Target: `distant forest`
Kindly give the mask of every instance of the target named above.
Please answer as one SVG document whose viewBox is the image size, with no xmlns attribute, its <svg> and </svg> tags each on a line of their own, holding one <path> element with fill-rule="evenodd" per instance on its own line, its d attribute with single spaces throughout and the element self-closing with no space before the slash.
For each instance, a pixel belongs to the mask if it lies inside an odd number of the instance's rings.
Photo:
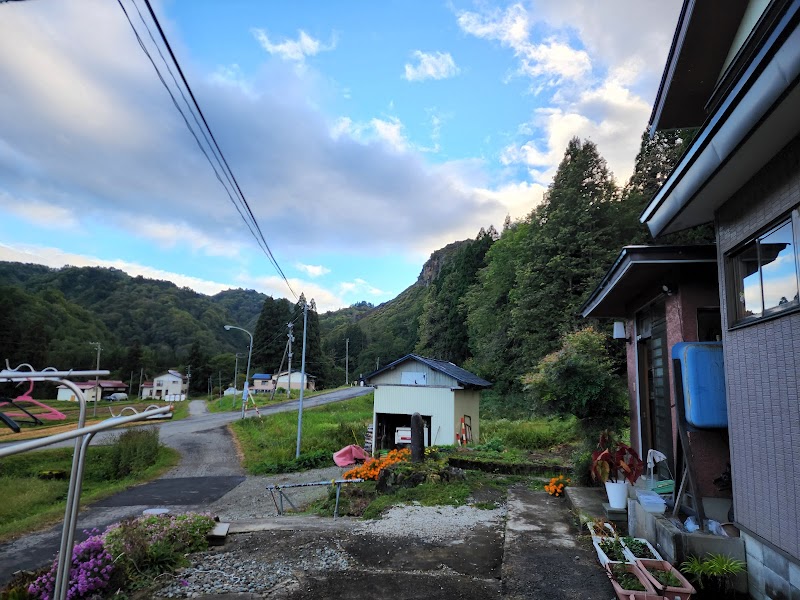
<svg viewBox="0 0 800 600">
<path fill-rule="evenodd" d="M 644 134 L 632 177 L 622 189 L 617 187 L 594 142 L 571 139 L 543 201 L 526 218 L 513 222 L 507 218 L 500 232 L 490 225 L 473 239 L 455 242 L 434 253 L 423 268 L 419 280 L 396 298 L 376 307 L 366 302 L 318 315 L 313 299 L 309 300 L 307 371 L 317 377 L 318 387 L 334 387 L 345 383 L 346 342 L 349 338 L 349 381 L 410 352 L 452 361 L 490 380 L 501 393 L 519 391 L 520 377 L 557 346 L 560 336 L 581 324 L 577 311 L 625 244 L 682 244 L 714 242 L 710 225 L 653 241 L 637 217 L 673 168 L 694 132 L 674 131 L 657 134 L 652 140 Z M 210 377 L 215 388 L 231 384 L 236 352 L 247 353 L 247 334 L 222 329 L 225 324 L 237 325 L 255 333 L 252 372 L 276 373 L 285 355 L 288 322 L 294 322 L 293 370 L 299 370 L 302 335 L 302 299 L 296 303 L 241 288 L 207 296 L 168 282 L 132 277 L 117 269 L 66 267 L 59 269 L 20 263 L 0 263 L 0 361 L 66 368 L 94 368 L 96 354 L 89 342 L 102 343 L 101 366 L 126 382 L 132 377 L 136 394 L 140 373 L 149 379 L 170 367 L 185 370 L 191 365 L 193 392 L 205 393 Z M 244 376 L 244 359 L 240 359 L 240 386 Z"/>
</svg>

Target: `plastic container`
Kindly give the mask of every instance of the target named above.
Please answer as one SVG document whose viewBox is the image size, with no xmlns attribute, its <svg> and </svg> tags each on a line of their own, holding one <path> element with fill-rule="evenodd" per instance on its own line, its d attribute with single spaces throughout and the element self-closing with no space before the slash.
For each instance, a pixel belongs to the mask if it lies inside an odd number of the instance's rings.
<svg viewBox="0 0 800 600">
<path fill-rule="evenodd" d="M 640 571 L 645 575 L 656 592 L 670 599 L 689 600 L 696 590 L 680 572 L 667 561 L 649 560 L 637 560 L 636 564 Z M 665 586 L 658 582 L 648 570 L 649 569 L 671 572 L 680 583 L 678 586 Z"/>
<path fill-rule="evenodd" d="M 646 490 L 637 490 L 637 498 L 643 509 L 649 513 L 660 514 L 664 514 L 666 507 L 666 503 L 663 498 L 654 492 Z"/>
<path fill-rule="evenodd" d="M 672 352 L 672 359 L 680 361 L 685 412 L 687 422 L 696 428 L 728 428 L 724 372 L 723 351 L 721 342 L 682 342 L 674 345 Z"/>
<path fill-rule="evenodd" d="M 658 598 L 655 587 L 652 584 L 651 579 L 644 574 L 636 564 L 610 561 L 604 565 L 604 566 L 618 599 L 621 600 L 641 600 Z M 632 590 L 624 589 L 612 575 L 612 568 L 616 565 L 624 564 L 624 569 L 636 577 L 645 589 L 644 591 Z"/>
</svg>

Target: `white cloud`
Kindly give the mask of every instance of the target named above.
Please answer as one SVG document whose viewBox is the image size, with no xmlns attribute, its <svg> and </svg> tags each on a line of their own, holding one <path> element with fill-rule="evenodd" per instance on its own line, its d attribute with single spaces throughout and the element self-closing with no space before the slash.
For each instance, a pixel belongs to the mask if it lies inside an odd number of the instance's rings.
<svg viewBox="0 0 800 600">
<path fill-rule="evenodd" d="M 352 297 L 361 297 L 365 294 L 375 297 L 380 296 L 385 296 L 386 292 L 370 284 L 365 280 L 360 278 L 356 278 L 352 281 L 348 282 L 341 282 L 339 285 L 340 293 L 343 295 L 348 295 Z"/>
<path fill-rule="evenodd" d="M 276 43 L 272 42 L 266 32 L 262 29 L 255 28 L 251 31 L 264 50 L 270 54 L 275 55 L 285 60 L 300 63 L 304 62 L 307 56 L 314 56 L 321 52 L 330 51 L 334 49 L 336 45 L 336 40 L 332 39 L 331 43 L 326 45 L 315 39 L 302 30 L 298 30 L 298 37 L 296 40 L 288 39 Z"/>
<path fill-rule="evenodd" d="M 331 271 L 330 269 L 321 265 L 309 265 L 297 262 L 299 263 L 295 263 L 295 267 L 304 272 L 311 277 L 318 277 L 330 273 Z"/>
<path fill-rule="evenodd" d="M 460 71 L 450 53 L 439 52 L 431 53 L 427 53 L 417 50 L 413 52 L 413 57 L 417 60 L 417 64 L 405 64 L 404 78 L 410 81 L 423 81 L 429 79 L 441 80 L 457 75 Z"/>
<path fill-rule="evenodd" d="M 407 149 L 408 144 L 403 134 L 403 123 L 396 117 L 390 117 L 386 119 L 373 118 L 370 122 L 378 137 L 386 142 L 398 151 L 403 151 Z"/>
<path fill-rule="evenodd" d="M 578 81 L 589 73 L 592 67 L 590 57 L 584 50 L 572 48 L 568 44 L 553 37 L 549 38 L 537 43 L 531 40 L 532 19 L 525 8 L 520 4 L 515 4 L 502 11 L 497 9 L 483 14 L 465 11 L 458 14 L 458 23 L 464 32 L 480 38 L 498 41 L 504 46 L 511 48 L 519 61 L 518 74 L 536 78 L 544 77 L 546 85 L 556 85 L 566 80 Z"/>
<path fill-rule="evenodd" d="M 75 228 L 78 222 L 73 212 L 68 208 L 33 199 L 19 200 L 0 190 L 0 205 L 5 210 L 16 215 L 37 226 L 55 229 Z"/>
</svg>

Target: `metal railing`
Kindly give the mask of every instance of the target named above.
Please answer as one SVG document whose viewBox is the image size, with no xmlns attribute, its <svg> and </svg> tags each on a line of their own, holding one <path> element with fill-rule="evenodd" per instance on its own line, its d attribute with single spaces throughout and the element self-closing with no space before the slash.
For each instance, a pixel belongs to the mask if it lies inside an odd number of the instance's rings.
<svg viewBox="0 0 800 600">
<path fill-rule="evenodd" d="M 74 392 L 79 404 L 79 418 L 76 430 L 51 435 L 44 438 L 23 442 L 0 448 L 0 458 L 22 453 L 75 438 L 75 445 L 66 503 L 64 521 L 58 558 L 58 563 L 53 600 L 66 600 L 69 583 L 69 575 L 80 501 L 83 473 L 87 449 L 92 439 L 97 432 L 171 412 L 174 408 L 170 405 L 144 411 L 139 414 L 108 419 L 94 425 L 86 427 L 86 396 L 69 378 L 106 376 L 111 373 L 106 370 L 78 371 L 59 371 L 53 368 L 36 371 L 29 365 L 21 365 L 14 369 L 7 368 L 0 371 L 0 382 L 35 381 L 48 381 L 60 383 Z M 23 366 L 27 366 L 31 370 L 19 370 Z"/>
</svg>

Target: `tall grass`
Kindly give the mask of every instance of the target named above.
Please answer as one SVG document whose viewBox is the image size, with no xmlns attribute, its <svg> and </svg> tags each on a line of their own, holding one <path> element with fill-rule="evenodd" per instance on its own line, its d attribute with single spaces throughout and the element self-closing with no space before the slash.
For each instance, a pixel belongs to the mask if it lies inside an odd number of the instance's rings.
<svg viewBox="0 0 800 600">
<path fill-rule="evenodd" d="M 300 461 L 295 461 L 298 416 L 296 411 L 271 415 L 261 418 L 253 418 L 235 422 L 231 426 L 241 446 L 244 456 L 243 466 L 252 474 L 272 473 L 306 469 L 324 465 L 333 465 L 332 453 L 349 444 L 363 444 L 365 432 L 373 414 L 373 393 L 357 398 L 310 409 L 304 410 L 301 452 Z"/>
<path fill-rule="evenodd" d="M 575 441 L 576 437 L 575 418 L 561 420 L 539 418 L 526 420 L 516 420 L 502 419 L 481 421 L 481 439 L 483 443 L 488 443 L 494 440 L 499 440 L 505 447 L 528 451 L 542 450 L 558 445 Z"/>
<path fill-rule="evenodd" d="M 0 459 L 0 487 L 3 491 L 3 501 L 0 505 L 0 541 L 57 522 L 63 515 L 69 480 L 73 450 L 69 448 L 34 451 Z M 124 432 L 115 444 L 88 448 L 81 498 L 83 504 L 100 499 L 136 483 L 151 479 L 178 463 L 180 456 L 176 451 L 159 445 L 157 436 L 143 429 L 135 429 Z"/>
</svg>

